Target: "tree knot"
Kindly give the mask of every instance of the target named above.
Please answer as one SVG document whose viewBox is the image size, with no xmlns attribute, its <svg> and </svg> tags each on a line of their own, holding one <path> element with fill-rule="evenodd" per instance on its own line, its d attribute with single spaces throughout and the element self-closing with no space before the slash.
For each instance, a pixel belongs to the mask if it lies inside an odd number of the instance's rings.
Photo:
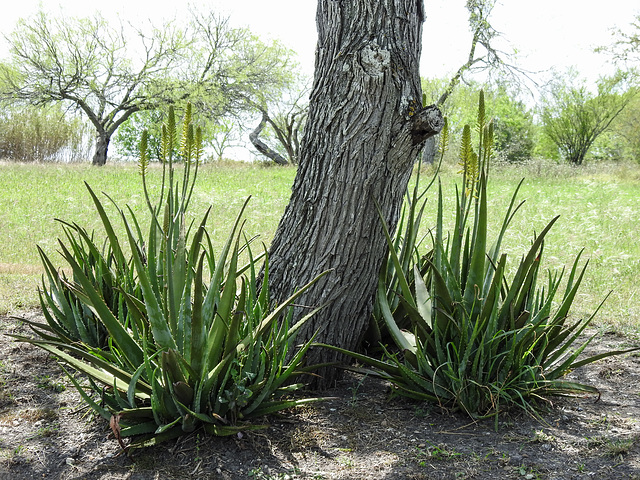
<svg viewBox="0 0 640 480">
<path fill-rule="evenodd" d="M 374 43 L 372 44 L 367 44 L 362 50 L 360 56 L 362 66 L 366 74 L 372 77 L 381 77 L 390 65 L 391 57 L 390 52 Z"/>
<path fill-rule="evenodd" d="M 442 129 L 444 125 L 444 119 L 439 109 L 434 104 L 417 111 L 410 118 L 410 125 L 412 141 L 414 146 L 422 143 L 429 138 L 439 133 Z"/>
</svg>

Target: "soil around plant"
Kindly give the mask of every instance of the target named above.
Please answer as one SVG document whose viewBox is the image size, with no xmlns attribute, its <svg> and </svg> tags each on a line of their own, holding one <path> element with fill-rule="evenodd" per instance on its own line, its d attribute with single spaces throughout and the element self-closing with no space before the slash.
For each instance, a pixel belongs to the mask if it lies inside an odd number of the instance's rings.
<svg viewBox="0 0 640 480">
<path fill-rule="evenodd" d="M 389 397 L 390 386 L 379 380 L 348 373 L 334 388 L 321 394 L 330 399 L 265 419 L 266 429 L 220 439 L 199 432 L 129 455 L 123 454 L 106 421 L 90 413 L 54 358 L 31 344 L 17 343 L 5 334 L 29 334 L 28 328 L 12 318 L 0 318 L 0 390 L 0 479 L 130 480 L 227 479 L 491 479 L 640 479 L 640 354 L 634 353 L 611 358 L 580 368 L 570 374 L 571 379 L 598 387 L 602 397 L 554 398 L 552 407 L 538 420 L 518 411 L 500 416 L 497 431 L 493 420 L 475 422 L 463 414 L 442 412 L 437 406 Z M 640 340 L 601 332 L 588 348 L 588 354 L 640 345 Z M 38 312 L 23 313 L 22 318 L 38 318 Z"/>
</svg>

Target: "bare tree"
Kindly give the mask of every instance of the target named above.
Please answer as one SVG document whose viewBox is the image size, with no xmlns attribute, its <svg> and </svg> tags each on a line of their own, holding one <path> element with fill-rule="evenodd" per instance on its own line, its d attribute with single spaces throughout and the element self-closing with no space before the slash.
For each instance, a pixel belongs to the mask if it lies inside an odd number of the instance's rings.
<svg viewBox="0 0 640 480">
<path fill-rule="evenodd" d="M 309 311 L 304 306 L 326 306 L 301 327 L 300 335 L 347 348 L 356 349 L 369 324 L 378 275 L 387 247 L 378 210 L 391 229 L 395 227 L 413 165 L 426 139 L 440 131 L 444 120 L 435 106 L 423 108 L 419 72 L 424 13 L 422 0 L 318 0 L 317 18 L 318 40 L 315 75 L 310 98 L 309 113 L 301 145 L 299 164 L 291 198 L 278 227 L 270 250 L 269 285 L 274 300 L 282 300 L 323 271 L 331 271 L 300 298 L 300 305 L 294 314 L 298 318 Z M 310 352 L 309 362 L 334 362 L 337 356 L 329 350 L 317 349 Z M 331 385 L 336 371 L 324 369 L 314 383 L 320 387 Z"/>
<path fill-rule="evenodd" d="M 298 163 L 301 137 L 308 113 L 308 88 L 302 88 L 294 92 L 287 101 L 281 101 L 275 106 L 271 108 L 271 114 L 267 105 L 256 107 L 263 115 L 259 124 L 250 135 L 250 141 L 258 151 L 279 165 L 297 165 Z M 258 137 L 268 125 L 276 141 L 276 145 L 273 149 Z"/>
<path fill-rule="evenodd" d="M 289 161 L 282 156 L 281 154 L 270 147 L 263 141 L 259 137 L 267 124 L 267 122 L 271 120 L 266 110 L 262 110 L 262 117 L 259 124 L 249 135 L 249 140 L 256 149 L 259 152 L 274 162 L 279 165 L 288 165 Z"/>
</svg>

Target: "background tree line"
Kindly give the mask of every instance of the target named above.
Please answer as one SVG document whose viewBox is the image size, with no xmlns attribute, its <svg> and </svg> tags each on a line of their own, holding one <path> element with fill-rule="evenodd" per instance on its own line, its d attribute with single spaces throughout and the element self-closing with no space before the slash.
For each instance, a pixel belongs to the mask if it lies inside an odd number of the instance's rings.
<svg viewBox="0 0 640 480">
<path fill-rule="evenodd" d="M 93 152 L 93 164 L 105 164 L 112 139 L 120 157 L 136 157 L 141 130 L 148 129 L 151 154 L 158 157 L 160 130 L 166 105 L 173 105 L 180 116 L 187 102 L 194 104 L 194 115 L 205 131 L 204 143 L 210 158 L 221 159 L 229 155 L 229 147 L 252 145 L 265 160 L 281 164 L 297 164 L 301 137 L 307 114 L 309 80 L 297 75 L 294 53 L 277 42 L 265 43 L 245 28 L 233 28 L 228 20 L 211 12 L 191 11 L 187 20 L 138 30 L 126 24 L 112 25 L 100 16 L 82 19 L 56 18 L 41 12 L 31 19 L 20 20 L 8 38 L 12 56 L 0 63 L 0 158 L 22 161 L 82 161 Z M 637 83 L 639 20 L 628 29 L 615 31 L 613 44 L 599 48 L 617 65 L 617 72 L 590 88 L 575 70 L 553 73 L 550 83 L 540 87 L 536 100 L 520 86 L 522 76 L 509 57 L 492 47 L 497 34 L 489 20 L 495 2 L 468 2 L 469 24 L 473 34 L 468 59 L 451 77 L 421 79 L 423 91 L 430 103 L 438 103 L 453 132 L 458 134 L 464 124 L 474 122 L 474 99 L 480 89 L 484 89 L 496 130 L 496 152 L 503 161 L 517 162 L 539 157 L 566 161 L 578 165 L 587 160 L 640 160 L 640 102 Z M 435 138 L 426 147 L 435 146 Z"/>
</svg>

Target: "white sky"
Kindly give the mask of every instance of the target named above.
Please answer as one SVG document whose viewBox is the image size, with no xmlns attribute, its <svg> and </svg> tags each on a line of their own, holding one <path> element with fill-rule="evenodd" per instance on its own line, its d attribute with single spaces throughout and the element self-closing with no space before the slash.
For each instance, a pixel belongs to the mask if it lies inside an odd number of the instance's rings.
<svg viewBox="0 0 640 480">
<path fill-rule="evenodd" d="M 593 53 L 594 47 L 611 43 L 611 27 L 627 28 L 636 14 L 640 13 L 640 3 L 636 0 L 538 0 L 534 2 L 522 0 L 499 0 L 492 17 L 492 24 L 505 37 L 499 46 L 506 51 L 518 51 L 519 66 L 530 71 L 545 71 L 552 67 L 564 68 L 573 65 L 584 75 L 592 80 L 612 70 L 605 56 Z M 312 75 L 316 37 L 315 20 L 316 0 L 196 0 L 191 3 L 200 8 L 206 6 L 230 15 L 234 24 L 248 26 L 256 33 L 263 37 L 277 38 L 298 52 L 302 68 Z M 469 37 L 465 0 L 425 0 L 427 19 L 424 28 L 422 75 L 428 77 L 450 75 L 465 60 L 469 46 Z M 53 13 L 78 16 L 87 16 L 100 9 L 105 16 L 117 15 L 128 20 L 141 21 L 150 17 L 155 24 L 175 16 L 178 2 L 161 0 L 19 0 L 4 2 L 0 18 L 0 33 L 5 35 L 11 32 L 18 18 L 31 16 L 40 8 Z M 0 56 L 6 57 L 7 52 L 4 38 L 0 38 Z"/>
</svg>

